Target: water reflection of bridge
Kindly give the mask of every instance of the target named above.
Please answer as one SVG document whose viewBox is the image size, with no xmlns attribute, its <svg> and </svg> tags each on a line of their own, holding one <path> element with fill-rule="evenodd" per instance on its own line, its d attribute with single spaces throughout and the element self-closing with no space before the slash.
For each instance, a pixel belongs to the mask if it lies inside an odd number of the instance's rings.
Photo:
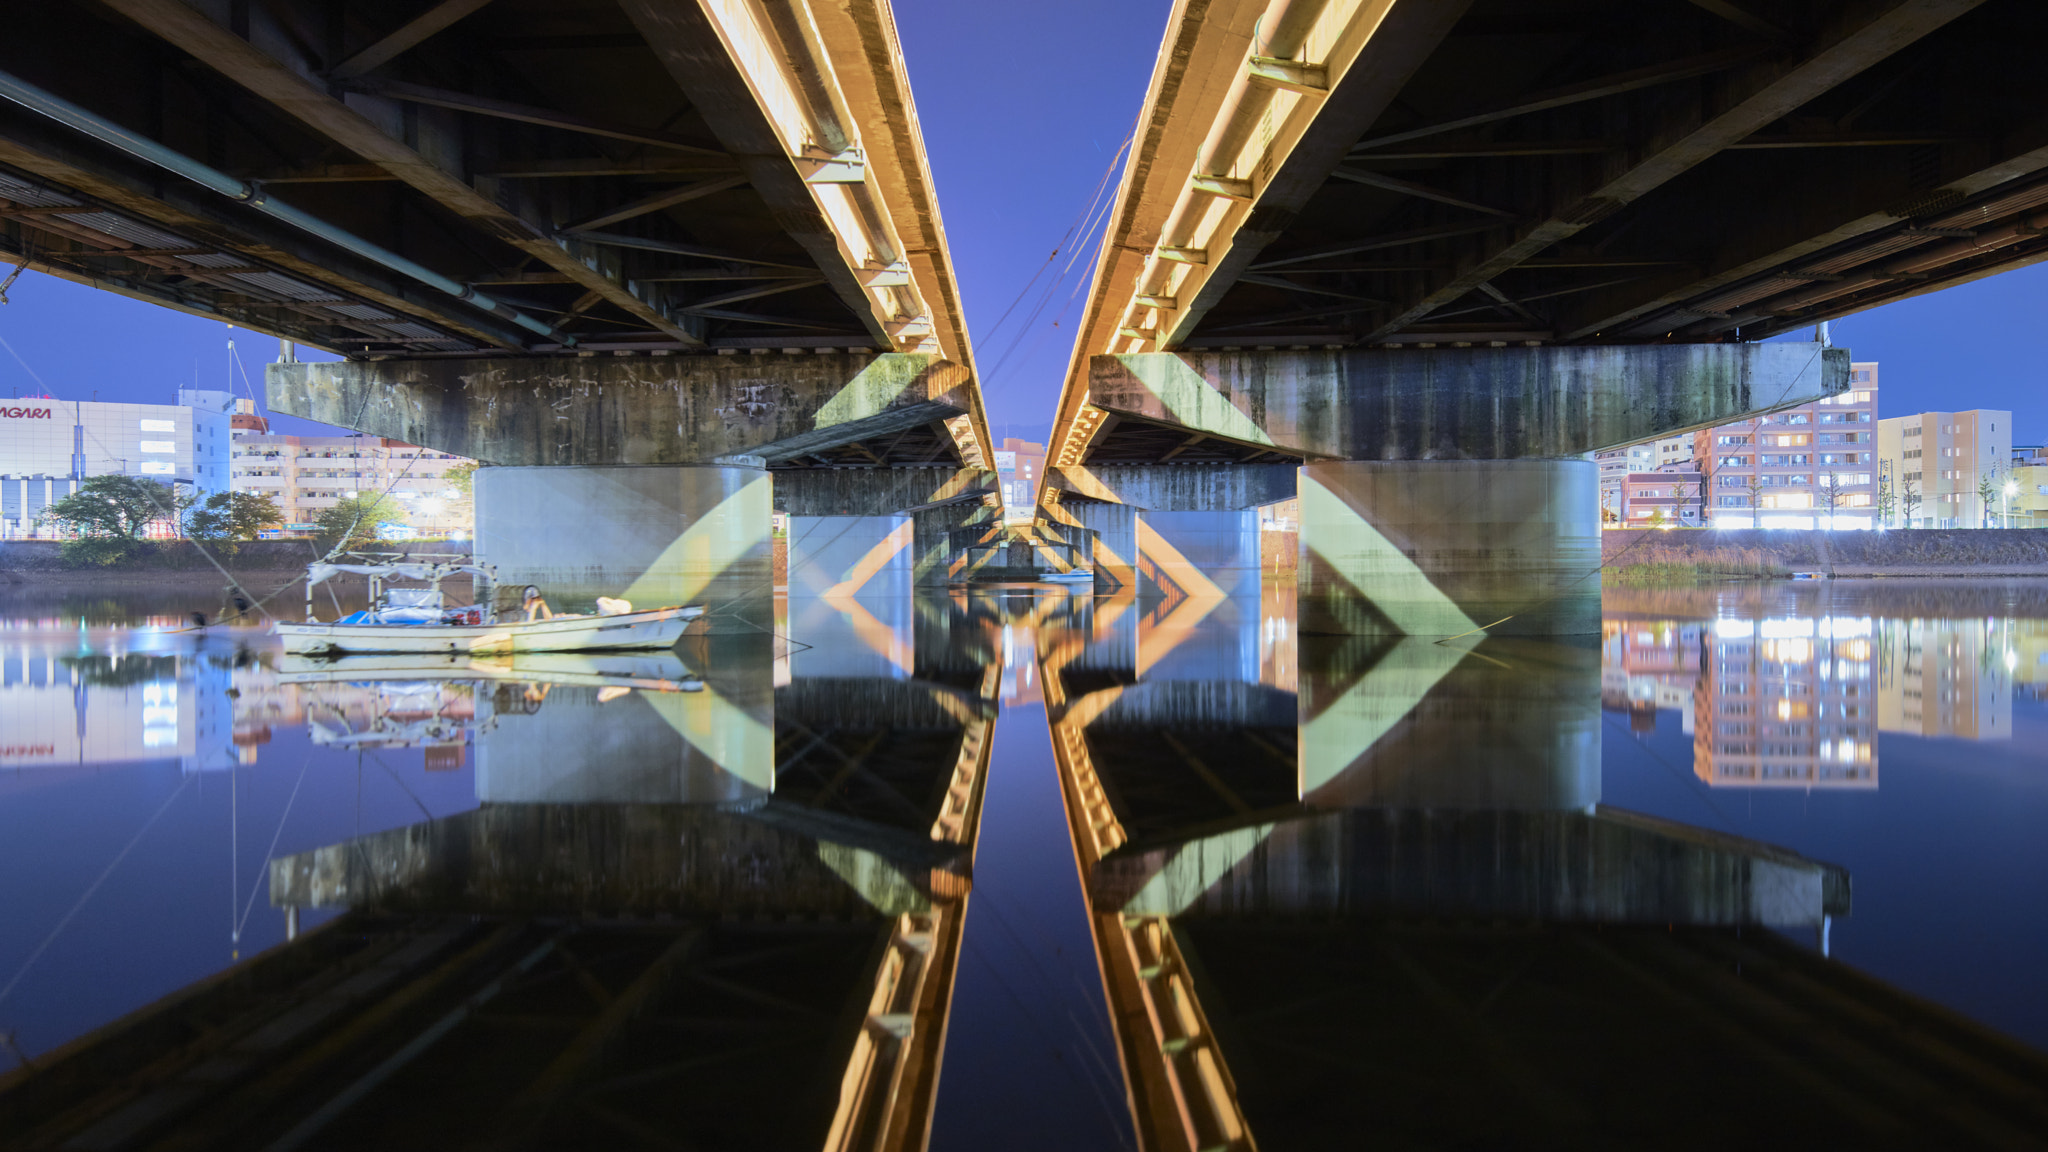
<svg viewBox="0 0 2048 1152">
<path fill-rule="evenodd" d="M 1145 1149 L 1326 1148 L 1370 1137 L 1394 1146 L 1726 1146 L 1732 1144 L 2033 1146 L 2048 1111 L 2041 1056 L 1825 958 L 1828 921 L 1850 910 L 1847 871 L 1772 845 L 1612 809 L 1600 803 L 1601 655 L 1592 648 L 1525 641 L 1300 641 L 1294 692 L 1258 681 L 1260 633 L 1229 626 L 1199 630 L 1210 647 L 1243 646 L 1236 659 L 1211 651 L 1205 671 L 1185 671 L 1156 643 L 1167 607 L 1132 625 L 1098 603 L 1044 621 L 1040 639 L 1043 691 L 1135 1123 Z"/>
<path fill-rule="evenodd" d="M 476 762 L 479 808 L 274 860 L 269 885 L 274 906 L 348 908 L 346 915 L 51 1054 L 0 1083 L 0 1126 L 14 1147 L 622 1147 L 686 1136 L 706 1147 L 915 1148 L 925 1142 L 966 907 L 999 679 L 985 614 L 939 604 L 916 622 L 905 665 L 886 658 L 893 648 L 825 643 L 809 661 L 765 636 L 687 640 L 676 658 L 565 658 L 579 667 L 414 670 L 408 683 L 462 683 Z M 418 696 L 375 692 L 374 669 L 284 672 L 299 714 L 374 734 L 376 701 Z"/>
</svg>

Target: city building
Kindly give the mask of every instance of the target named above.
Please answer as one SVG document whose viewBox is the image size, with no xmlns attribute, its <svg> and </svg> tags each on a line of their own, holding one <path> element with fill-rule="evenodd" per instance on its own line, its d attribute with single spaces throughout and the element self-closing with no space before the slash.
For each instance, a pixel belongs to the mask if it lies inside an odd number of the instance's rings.
<svg viewBox="0 0 2048 1152">
<path fill-rule="evenodd" d="M 163 405 L 31 398 L 0 401 L 0 539 L 50 534 L 37 524 L 46 506 L 76 491 L 85 479 L 103 475 L 132 475 L 162 481 L 190 495 L 202 496 L 228 488 L 231 396 L 224 392 L 180 389 L 175 404 Z M 177 527 L 168 521 L 151 527 L 151 535 L 174 536 Z"/>
<path fill-rule="evenodd" d="M 1852 364 L 1850 390 L 1833 397 L 1763 416 L 1694 433 L 1695 465 L 1709 488 L 1708 524 L 1723 528 L 1811 528 L 1866 529 L 1877 527 L 1878 487 L 1878 364 L 1868 362 Z"/>
<path fill-rule="evenodd" d="M 390 439 L 361 434 L 326 437 L 281 435 L 258 431 L 253 426 L 234 430 L 232 489 L 271 496 L 286 517 L 286 532 L 311 531 L 318 514 L 341 500 L 365 494 L 386 493 L 408 510 L 406 522 L 414 535 L 467 534 L 473 523 L 472 501 L 447 481 L 448 470 L 474 461 Z"/>
<path fill-rule="evenodd" d="M 1696 445 L 1692 434 L 1679 434 L 1652 442 L 1657 467 L 1660 471 L 1690 464 L 1695 457 Z"/>
<path fill-rule="evenodd" d="M 1957 412 L 1929 412 L 1883 420 L 1878 424 L 1878 454 L 1887 485 L 1887 526 L 1929 528 L 1978 528 L 2002 525 L 2002 511 L 2016 491 L 2005 490 L 2012 477 L 2012 414 L 1998 409 Z"/>
<path fill-rule="evenodd" d="M 2010 483 L 2013 489 L 2008 493 L 2006 517 L 2010 526 L 2018 528 L 2035 528 L 2048 527 L 2048 447 L 2036 445 L 2015 445 L 2012 450 Z"/>
<path fill-rule="evenodd" d="M 1629 473 L 1625 480 L 1621 510 L 1624 524 L 1631 527 L 1662 526 L 1666 525 L 1696 527 L 1702 524 L 1702 476 L 1692 469 L 1689 461 L 1670 465 L 1658 471 Z"/>
<path fill-rule="evenodd" d="M 1037 487 L 1044 470 L 1046 455 L 1045 445 L 1016 438 L 1005 438 L 1001 449 L 995 453 L 1000 490 L 1007 514 L 1012 517 L 1030 515 L 1035 507 Z"/>
<path fill-rule="evenodd" d="M 1657 465 L 1657 442 L 1647 442 L 1595 453 L 1594 457 L 1599 469 L 1600 497 L 1603 523 L 1619 523 L 1625 519 L 1625 485 L 1630 474 L 1653 471 Z"/>
</svg>

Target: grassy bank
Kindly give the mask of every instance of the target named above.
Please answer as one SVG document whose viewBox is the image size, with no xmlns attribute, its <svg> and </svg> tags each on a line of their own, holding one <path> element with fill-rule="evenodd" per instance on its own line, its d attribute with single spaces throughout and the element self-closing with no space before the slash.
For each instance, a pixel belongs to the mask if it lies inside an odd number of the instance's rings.
<svg viewBox="0 0 2048 1152">
<path fill-rule="evenodd" d="M 1713 580 L 1782 578 L 1801 571 L 1834 576 L 2048 576 L 2048 530 L 1959 529 L 1825 532 L 1808 530 L 1609 530 L 1602 533 L 1603 579 L 1618 586 L 1666 586 Z"/>
</svg>

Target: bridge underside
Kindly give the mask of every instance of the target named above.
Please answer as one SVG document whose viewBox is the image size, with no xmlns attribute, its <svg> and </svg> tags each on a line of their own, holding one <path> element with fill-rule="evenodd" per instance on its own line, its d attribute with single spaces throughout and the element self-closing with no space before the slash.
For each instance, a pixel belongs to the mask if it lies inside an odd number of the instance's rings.
<svg viewBox="0 0 2048 1152">
<path fill-rule="evenodd" d="M 1183 207 L 1156 242 L 1197 251 L 1202 264 L 1157 260 L 1120 292 L 1127 334 L 1103 351 L 1370 343 L 1748 341 L 2048 258 L 2040 217 L 2048 203 L 2048 81 L 2029 62 L 2048 31 L 2048 12 L 2017 0 L 1864 4 L 1819 0 L 1763 6 L 1471 2 L 1395 5 L 1348 65 L 1329 47 L 1324 62 L 1327 91 L 1280 86 L 1270 105 L 1273 119 L 1306 118 L 1300 138 L 1262 157 L 1209 154 L 1205 172 L 1248 179 L 1220 186 L 1233 200 L 1172 188 Z M 1147 310 L 1161 296 L 1178 307 Z"/>
<path fill-rule="evenodd" d="M 576 341 L 586 349 L 825 346 L 912 350 L 955 340 L 920 297 L 951 290 L 934 282 L 942 250 L 914 269 L 897 249 L 932 222 L 904 218 L 883 184 L 922 159 L 878 117 L 862 125 L 808 124 L 836 155 L 800 155 L 748 88 L 754 77 L 723 43 L 815 64 L 859 45 L 858 13 L 799 34 L 798 28 L 725 27 L 696 11 L 649 3 L 497 4 L 282 4 L 224 5 L 220 21 L 177 0 L 123 0 L 109 5 L 39 4 L 12 15 L 0 69 L 349 232 L 540 319 L 557 337 L 537 339 L 494 311 L 421 288 L 358 254 L 295 232 L 244 203 L 156 174 L 146 165 L 10 102 L 0 104 L 0 248 L 47 272 L 351 354 L 470 354 L 530 350 Z M 895 76 L 843 76 L 843 90 L 802 95 L 850 119 Z"/>
</svg>

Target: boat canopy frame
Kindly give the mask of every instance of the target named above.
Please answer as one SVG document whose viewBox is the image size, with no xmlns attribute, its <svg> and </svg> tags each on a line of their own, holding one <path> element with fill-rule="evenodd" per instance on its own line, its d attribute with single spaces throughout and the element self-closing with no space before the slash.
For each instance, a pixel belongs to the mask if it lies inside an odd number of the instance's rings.
<svg viewBox="0 0 2048 1152">
<path fill-rule="evenodd" d="M 473 602 L 483 608 L 484 623 L 495 623 L 495 566 L 475 563 L 459 553 L 348 552 L 344 556 L 354 558 L 357 562 L 318 561 L 308 565 L 306 580 L 306 623 L 320 623 L 315 615 L 313 594 L 316 586 L 343 574 L 363 575 L 369 578 L 369 609 L 375 611 L 383 603 L 386 581 L 399 580 L 421 582 L 438 591 L 441 581 L 454 575 L 469 574 L 475 580 Z"/>
</svg>

